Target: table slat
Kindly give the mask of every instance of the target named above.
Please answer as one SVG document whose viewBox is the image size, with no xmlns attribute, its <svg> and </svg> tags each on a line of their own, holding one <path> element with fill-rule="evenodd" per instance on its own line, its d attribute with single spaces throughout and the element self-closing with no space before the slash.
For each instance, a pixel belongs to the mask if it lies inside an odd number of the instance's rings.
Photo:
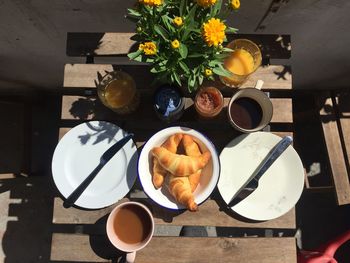
<svg viewBox="0 0 350 263">
<path fill-rule="evenodd" d="M 324 106 L 320 111 L 320 116 L 326 145 L 333 179 L 336 192 L 337 201 L 339 205 L 348 204 L 350 203 L 350 187 L 348 174 L 343 151 L 341 143 L 341 138 L 339 133 L 338 126 L 336 121 L 337 117 L 335 111 L 332 99 L 330 97 L 325 101 Z"/>
<path fill-rule="evenodd" d="M 151 121 L 158 121 L 151 103 L 151 94 L 145 94 L 141 98 L 141 103 L 138 109 L 134 114 L 123 116 L 114 113 L 101 104 L 98 98 L 94 97 L 78 96 L 63 96 L 62 100 L 61 117 L 62 120 L 116 120 L 135 121 L 135 120 L 147 123 Z M 274 123 L 293 123 L 292 98 L 270 98 L 273 105 L 273 116 L 271 122 Z M 193 107 L 193 100 L 190 98 L 185 98 L 187 102 L 186 111 L 180 121 L 190 121 L 197 122 L 198 116 Z M 217 124 L 229 126 L 226 110 L 227 106 L 222 111 L 220 115 L 211 121 Z M 225 106 L 229 103 L 229 98 L 225 98 Z"/>
<path fill-rule="evenodd" d="M 170 263 L 180 263 L 225 262 L 267 263 L 296 263 L 296 249 L 295 238 L 228 238 L 208 237 L 204 238 L 182 237 L 153 237 L 149 244 L 143 249 L 137 252 L 135 263 L 161 263 L 165 262 Z M 111 262 L 110 260 L 104 259 L 97 255 L 91 247 L 91 238 L 87 235 L 61 234 L 53 233 L 52 243 L 51 260 L 57 261 L 82 262 Z M 100 243 L 105 243 L 109 242 L 101 239 Z M 108 253 L 105 253 L 108 259 Z M 114 255 L 111 251 L 109 254 Z"/>
<path fill-rule="evenodd" d="M 337 106 L 337 109 L 339 113 L 340 126 L 342 131 L 343 140 L 345 148 L 346 153 L 345 155 L 347 158 L 347 165 L 349 165 L 350 161 L 350 108 L 349 104 L 350 98 L 350 92 L 342 92 L 335 97 L 335 98 Z M 350 168 L 349 171 L 350 173 Z"/>
<path fill-rule="evenodd" d="M 131 32 L 130 33 L 120 32 L 108 32 L 104 33 L 98 32 L 69 32 L 67 35 L 67 56 L 108 56 L 123 55 L 127 54 L 135 43 L 134 41 L 130 39 L 135 33 Z M 242 38 L 249 39 L 257 44 L 260 48 L 264 57 L 283 59 L 288 59 L 291 55 L 291 42 L 290 35 L 264 34 L 227 34 L 227 43 L 235 39 Z M 133 49 L 137 48 L 135 45 Z"/>
<path fill-rule="evenodd" d="M 284 215 L 273 220 L 258 222 L 252 222 L 244 221 L 236 215 L 232 216 L 230 212 L 219 210 L 221 209 L 215 200 L 208 200 L 199 206 L 199 211 L 195 212 L 195 213 L 187 211 L 174 211 L 169 209 L 163 208 L 149 199 L 136 199 L 136 201 L 140 201 L 146 204 L 151 210 L 155 219 L 155 223 L 159 225 L 192 226 L 207 226 L 230 227 L 261 228 L 292 229 L 296 229 L 295 218 L 295 210 L 294 208 Z M 85 210 L 74 208 L 64 208 L 62 199 L 57 197 L 54 202 L 53 224 L 93 224 L 106 215 L 110 213 L 114 206 L 128 200 L 126 197 L 114 205 L 103 209 L 87 211 Z"/>
<path fill-rule="evenodd" d="M 134 78 L 139 89 L 149 88 L 150 85 L 154 78 L 153 74 L 149 72 L 150 67 L 143 65 L 131 65 L 93 64 L 66 64 L 64 71 L 64 87 L 77 88 L 95 88 L 95 84 L 94 80 L 97 80 L 97 72 L 99 72 L 102 76 L 106 74 L 105 71 L 111 71 L 114 69 L 120 69 L 130 74 Z M 249 79 L 242 85 L 242 88 L 248 87 L 252 87 L 255 85 L 256 81 L 260 79 L 264 81 L 263 90 L 292 90 L 292 74 L 287 70 L 288 66 L 280 65 L 268 65 L 270 66 L 259 67 L 255 73 L 251 75 Z"/>
</svg>

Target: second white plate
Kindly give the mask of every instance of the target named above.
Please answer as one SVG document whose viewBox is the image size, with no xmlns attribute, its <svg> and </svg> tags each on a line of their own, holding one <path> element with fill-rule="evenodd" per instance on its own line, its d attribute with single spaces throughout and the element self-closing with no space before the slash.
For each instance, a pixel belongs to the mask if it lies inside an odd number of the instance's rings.
<svg viewBox="0 0 350 263">
<path fill-rule="evenodd" d="M 286 150 L 271 166 L 260 179 L 258 188 L 249 196 L 231 208 L 235 212 L 246 218 L 260 221 L 274 219 L 286 213 L 293 208 L 299 199 L 303 190 L 304 182 L 304 171 L 302 163 L 297 153 L 291 145 Z M 257 133 L 245 134 L 240 136 L 231 141 L 223 150 L 220 155 L 221 173 L 218 185 L 218 189 L 222 197 L 227 204 L 238 190 L 249 177 L 267 154 L 281 139 L 281 137 L 265 132 L 255 132 Z"/>
</svg>

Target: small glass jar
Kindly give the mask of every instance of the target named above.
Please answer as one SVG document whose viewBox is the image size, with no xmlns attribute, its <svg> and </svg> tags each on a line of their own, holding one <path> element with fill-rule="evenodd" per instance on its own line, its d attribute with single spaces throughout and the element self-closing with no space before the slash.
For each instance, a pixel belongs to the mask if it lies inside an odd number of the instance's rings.
<svg viewBox="0 0 350 263">
<path fill-rule="evenodd" d="M 154 108 L 157 116 L 163 121 L 170 122 L 178 120 L 182 115 L 184 111 L 185 102 L 180 92 L 176 87 L 168 85 L 163 85 L 157 89 L 154 95 Z"/>
<path fill-rule="evenodd" d="M 136 84 L 133 78 L 128 74 L 124 72 L 120 71 L 112 71 L 105 75 L 97 86 L 97 91 L 99 98 L 104 105 L 119 114 L 128 114 L 135 111 L 138 107 L 140 102 L 140 97 L 139 93 L 136 88 Z"/>
<path fill-rule="evenodd" d="M 221 111 L 224 105 L 224 100 L 223 96 L 219 90 L 217 88 L 213 87 L 204 87 L 199 90 L 196 95 L 194 101 L 194 105 L 197 112 L 201 117 L 207 118 L 211 118 L 217 116 Z"/>
</svg>

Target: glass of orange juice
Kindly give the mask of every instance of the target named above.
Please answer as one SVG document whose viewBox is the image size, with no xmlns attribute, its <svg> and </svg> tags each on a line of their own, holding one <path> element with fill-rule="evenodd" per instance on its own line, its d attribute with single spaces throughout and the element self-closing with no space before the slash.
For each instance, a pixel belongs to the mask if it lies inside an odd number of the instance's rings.
<svg viewBox="0 0 350 263">
<path fill-rule="evenodd" d="M 104 105 L 119 114 L 127 114 L 132 112 L 136 110 L 139 104 L 140 99 L 139 92 L 137 91 L 135 82 L 133 78 L 128 74 L 124 72 L 120 71 L 113 71 L 107 73 L 97 85 L 97 91 L 99 98 Z"/>
<path fill-rule="evenodd" d="M 220 76 L 220 80 L 226 85 L 232 87 L 238 87 L 242 85 L 248 78 L 252 73 L 256 71 L 261 64 L 262 58 L 261 52 L 258 46 L 253 42 L 247 39 L 236 39 L 228 44 L 227 47 L 233 50 L 232 54 L 224 60 L 224 66 L 225 68 L 232 73 L 232 77 L 226 77 Z"/>
</svg>

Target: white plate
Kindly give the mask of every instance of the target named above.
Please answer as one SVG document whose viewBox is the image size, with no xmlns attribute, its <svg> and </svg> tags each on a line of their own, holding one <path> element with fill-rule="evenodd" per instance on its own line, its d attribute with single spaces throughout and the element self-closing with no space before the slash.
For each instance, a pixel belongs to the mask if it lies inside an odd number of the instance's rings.
<svg viewBox="0 0 350 263">
<path fill-rule="evenodd" d="M 152 180 L 151 168 L 150 164 L 152 159 L 150 152 L 153 147 L 159 146 L 170 136 L 176 133 L 184 133 L 192 135 L 197 139 L 196 141 L 200 147 L 201 151 L 208 150 L 211 152 L 211 159 L 203 170 L 201 175 L 200 182 L 194 193 L 195 203 L 200 204 L 208 198 L 216 186 L 219 177 L 220 169 L 218 155 L 214 146 L 209 140 L 209 139 L 199 132 L 189 128 L 181 127 L 171 127 L 162 130 L 153 135 L 145 144 L 140 155 L 138 167 L 139 177 L 145 193 L 158 204 L 164 207 L 172 209 L 184 209 L 185 207 L 175 201 L 164 185 L 159 189 L 155 189 Z"/>
<path fill-rule="evenodd" d="M 268 220 L 276 218 L 286 213 L 295 206 L 300 197 L 303 190 L 304 182 L 304 172 L 302 163 L 297 153 L 292 146 L 289 146 L 283 154 L 279 157 L 259 180 L 259 187 L 249 196 L 231 208 L 234 211 L 244 217 L 255 220 Z M 228 203 L 234 195 L 249 177 L 258 165 L 272 148 L 281 140 L 281 137 L 265 132 L 255 132 L 257 133 L 245 134 L 240 136 L 231 141 L 223 150 L 220 155 L 221 169 L 221 173 L 218 185 L 218 189 L 225 202 Z"/>
<path fill-rule="evenodd" d="M 94 169 L 100 163 L 100 158 L 104 152 L 116 142 L 123 138 L 127 133 L 112 123 L 101 121 L 91 121 L 79 125 L 70 130 L 59 142 L 54 153 L 52 163 L 52 172 L 54 181 L 58 189 L 66 199 L 72 192 Z M 74 204 L 80 207 L 91 209 L 103 208 L 116 202 L 125 196 L 133 186 L 137 175 L 137 162 L 138 156 L 137 149 L 133 141 L 129 140 L 127 144 L 105 165 L 96 177 L 77 200 Z"/>
</svg>

